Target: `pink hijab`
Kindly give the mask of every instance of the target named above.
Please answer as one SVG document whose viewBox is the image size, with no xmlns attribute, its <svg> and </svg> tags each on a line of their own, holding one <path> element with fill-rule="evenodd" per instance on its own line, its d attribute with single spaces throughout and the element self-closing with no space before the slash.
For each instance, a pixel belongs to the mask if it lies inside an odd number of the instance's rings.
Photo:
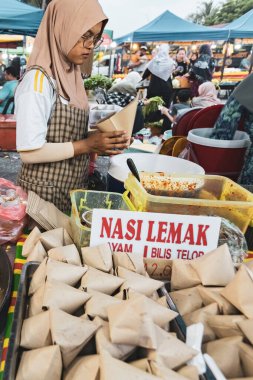
<svg viewBox="0 0 253 380">
<path fill-rule="evenodd" d="M 217 98 L 217 91 L 213 83 L 211 82 L 206 82 L 202 84 L 201 84 L 198 89 L 199 96 L 192 99 L 192 103 L 193 107 L 206 107 L 214 105 L 219 104 L 221 103 L 220 99 Z"/>
<path fill-rule="evenodd" d="M 33 50 L 28 63 L 28 68 L 37 65 L 42 67 L 48 75 L 56 80 L 58 92 L 65 99 L 69 100 L 70 104 L 77 108 L 84 109 L 88 108 L 88 102 L 81 76 L 80 67 L 71 63 L 67 59 L 67 55 L 84 33 L 103 20 L 103 28 L 108 20 L 97 0 L 53 0 L 48 6 L 41 23 L 34 43 Z"/>
</svg>

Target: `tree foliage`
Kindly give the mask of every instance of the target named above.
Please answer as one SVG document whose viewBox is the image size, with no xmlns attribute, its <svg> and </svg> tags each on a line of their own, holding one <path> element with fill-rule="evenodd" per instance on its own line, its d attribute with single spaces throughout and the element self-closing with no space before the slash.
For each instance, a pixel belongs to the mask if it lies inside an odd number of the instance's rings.
<svg viewBox="0 0 253 380">
<path fill-rule="evenodd" d="M 201 5 L 197 12 L 189 15 L 188 19 L 194 22 L 205 25 L 212 25 L 224 23 L 229 23 L 234 20 L 241 16 L 253 8 L 253 0 L 228 0 L 218 6 L 214 6 L 213 0 L 205 0 Z"/>
</svg>

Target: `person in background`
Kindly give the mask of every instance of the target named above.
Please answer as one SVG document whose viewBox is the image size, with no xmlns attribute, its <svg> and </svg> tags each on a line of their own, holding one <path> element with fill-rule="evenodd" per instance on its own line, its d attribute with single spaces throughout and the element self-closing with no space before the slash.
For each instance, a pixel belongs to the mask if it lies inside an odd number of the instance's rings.
<svg viewBox="0 0 253 380">
<path fill-rule="evenodd" d="M 199 50 L 199 54 L 198 58 L 190 69 L 188 74 L 185 75 L 189 77 L 189 78 L 192 83 L 191 89 L 192 91 L 192 96 L 197 96 L 198 94 L 198 88 L 202 83 L 213 80 L 212 79 L 212 77 L 215 66 L 215 62 L 213 58 L 212 59 L 212 54 L 210 46 L 207 44 L 205 44 L 200 46 Z"/>
<path fill-rule="evenodd" d="M 163 99 L 165 107 L 169 108 L 172 98 L 173 91 L 172 84 L 171 76 L 175 66 L 175 62 L 169 57 L 169 44 L 160 44 L 157 55 L 149 62 L 147 67 L 145 71 L 142 76 L 143 79 L 150 77 L 150 82 L 149 86 L 147 90 L 147 99 L 157 96 L 161 97 Z M 161 116 L 160 111 L 157 111 L 155 115 L 151 114 L 153 119 L 148 121 L 156 121 L 160 120 Z M 163 127 L 164 131 L 170 127 L 170 122 L 168 125 L 168 119 L 164 117 Z"/>
<path fill-rule="evenodd" d="M 48 6 L 45 12 L 36 37 L 28 64 L 28 68 L 17 88 L 15 95 L 15 109 L 17 129 L 17 150 L 20 154 L 22 165 L 18 180 L 19 185 L 26 191 L 32 190 L 45 200 L 54 203 L 61 211 L 69 213 L 71 208 L 69 192 L 73 189 L 86 189 L 88 184 L 89 157 L 90 153 L 96 153 L 112 155 L 121 153 L 129 146 L 130 138 L 125 131 L 103 132 L 96 131 L 88 133 L 88 126 L 89 106 L 81 75 L 80 66 L 87 62 L 91 63 L 90 56 L 94 48 L 98 47 L 102 42 L 101 36 L 108 20 L 97 0 L 52 0 Z M 91 73 L 91 67 L 87 67 L 87 73 Z"/>
<path fill-rule="evenodd" d="M 173 73 L 173 76 L 181 76 L 185 75 L 188 71 L 188 66 L 189 68 L 190 61 L 187 56 L 185 48 L 181 48 L 183 47 L 179 48 L 176 57 L 176 67 Z"/>
<path fill-rule="evenodd" d="M 244 131 L 248 133 L 251 141 L 251 145 L 246 153 L 244 163 L 238 182 L 244 185 L 253 185 L 253 101 L 252 97 L 253 79 L 253 73 L 249 75 L 238 85 L 230 96 L 223 108 L 213 128 L 211 138 L 226 140 L 232 140 L 236 131 L 239 126 L 240 122 L 244 117 Z"/>
<path fill-rule="evenodd" d="M 214 84 L 211 82 L 205 82 L 199 86 L 198 91 L 199 96 L 193 98 L 192 101 L 192 106 L 195 107 L 206 107 L 214 105 L 221 104 L 221 102 L 219 98 L 218 100 L 217 93 L 218 93 L 216 89 Z"/>
<path fill-rule="evenodd" d="M 160 111 L 161 111 L 162 115 L 165 115 L 170 121 L 172 123 L 174 122 L 178 114 L 182 111 L 190 108 L 191 106 L 191 97 L 190 90 L 179 90 L 179 91 L 176 98 L 176 103 L 172 105 L 173 106 L 169 109 L 165 107 L 162 107 Z"/>
<path fill-rule="evenodd" d="M 194 51 L 190 53 L 189 58 L 190 61 L 189 68 L 193 68 L 192 67 L 197 60 L 198 58 L 198 53 Z"/>
<path fill-rule="evenodd" d="M 137 59 L 136 61 L 129 64 L 128 68 L 139 73 L 140 74 L 142 74 L 146 67 L 148 62 L 147 49 L 147 47 L 145 46 L 141 46 L 139 51 L 137 55 Z"/>
<path fill-rule="evenodd" d="M 240 63 L 239 68 L 243 70 L 247 70 L 247 72 L 250 68 L 251 62 L 251 52 L 247 57 L 242 59 Z"/>
<path fill-rule="evenodd" d="M 16 72 L 15 68 L 10 66 L 5 69 L 5 78 L 6 82 L 5 83 L 0 91 L 0 113 L 2 113 L 9 99 L 14 97 L 15 90 L 18 84 L 18 80 L 17 79 L 18 75 Z M 6 113 L 11 114 L 13 106 L 13 104 L 10 104 Z"/>
</svg>

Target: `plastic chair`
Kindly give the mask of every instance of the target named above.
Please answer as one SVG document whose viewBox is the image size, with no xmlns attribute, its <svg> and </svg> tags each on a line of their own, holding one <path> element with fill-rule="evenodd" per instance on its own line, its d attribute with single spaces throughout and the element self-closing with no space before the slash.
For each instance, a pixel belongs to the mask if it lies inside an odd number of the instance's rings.
<svg viewBox="0 0 253 380">
<path fill-rule="evenodd" d="M 186 136 L 187 136 L 189 131 L 193 129 L 204 128 L 213 128 L 214 125 L 224 105 L 223 104 L 220 104 L 216 105 L 203 108 L 196 113 L 190 121 L 188 125 L 185 129 Z"/>
<path fill-rule="evenodd" d="M 198 107 L 194 108 L 190 108 L 184 111 L 181 111 L 173 125 L 172 130 L 172 136 L 187 136 L 188 132 L 188 130 L 186 134 L 185 130 L 186 130 L 188 126 L 190 121 L 198 111 L 202 109 Z"/>
<path fill-rule="evenodd" d="M 2 112 L 2 114 L 6 115 L 4 114 L 6 114 L 8 110 L 10 105 L 12 104 L 11 113 L 12 114 L 14 114 L 14 97 L 10 97 L 12 98 L 9 98 Z"/>
</svg>

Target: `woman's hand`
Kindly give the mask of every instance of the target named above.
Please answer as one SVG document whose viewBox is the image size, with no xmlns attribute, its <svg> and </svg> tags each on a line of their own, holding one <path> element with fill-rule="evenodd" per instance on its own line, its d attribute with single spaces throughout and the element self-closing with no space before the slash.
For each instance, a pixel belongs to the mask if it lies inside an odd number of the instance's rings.
<svg viewBox="0 0 253 380">
<path fill-rule="evenodd" d="M 97 131 L 89 134 L 89 136 L 84 140 L 78 141 L 73 143 L 74 148 L 75 156 L 80 154 L 91 153 L 105 154 L 110 155 L 114 155 L 122 153 L 124 149 L 128 148 L 130 144 L 130 137 L 128 136 L 126 131 L 121 131 L 103 132 Z"/>
</svg>

